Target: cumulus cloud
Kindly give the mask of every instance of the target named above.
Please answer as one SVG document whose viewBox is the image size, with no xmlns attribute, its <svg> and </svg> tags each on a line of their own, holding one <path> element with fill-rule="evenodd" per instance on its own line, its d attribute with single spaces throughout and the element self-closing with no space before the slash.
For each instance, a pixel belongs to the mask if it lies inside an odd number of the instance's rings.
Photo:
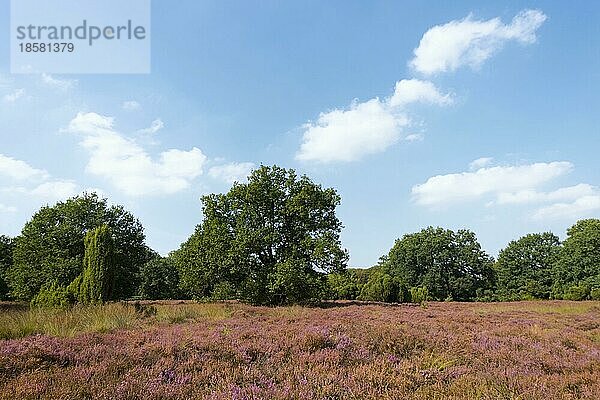
<svg viewBox="0 0 600 400">
<path fill-rule="evenodd" d="M 472 170 L 476 170 L 480 168 L 484 167 L 488 165 L 493 161 L 493 157 L 482 157 L 472 161 L 469 165 L 469 169 Z"/>
<path fill-rule="evenodd" d="M 497 201 L 498 204 L 518 204 L 537 203 L 550 202 L 571 201 L 588 196 L 596 194 L 597 190 L 592 185 L 582 183 L 577 185 L 561 188 L 548 192 L 542 192 L 535 190 L 524 190 L 512 193 L 499 193 Z"/>
<path fill-rule="evenodd" d="M 3 96 L 3 101 L 6 103 L 14 103 L 19 99 L 25 96 L 26 91 L 22 88 L 14 90 L 12 93 L 7 94 Z"/>
<path fill-rule="evenodd" d="M 80 144 L 89 152 L 90 158 L 86 168 L 87 172 L 104 178 L 111 182 L 115 187 L 127 195 L 134 196 L 157 194 L 170 194 L 180 191 L 189 187 L 192 180 L 201 175 L 207 158 L 200 149 L 194 147 L 188 151 L 173 149 L 162 152 L 156 161 L 138 144 L 118 132 L 114 128 L 114 119 L 94 113 L 79 113 L 69 124 L 68 131 L 80 135 L 81 139 Z"/>
<path fill-rule="evenodd" d="M 596 191 L 596 194 L 584 195 L 571 202 L 562 202 L 543 207 L 537 210 L 534 215 L 534 219 L 542 220 L 551 219 L 564 219 L 572 221 L 600 212 L 600 193 Z"/>
<path fill-rule="evenodd" d="M 479 67 L 503 46 L 508 41 L 516 41 L 522 44 L 530 44 L 536 41 L 536 32 L 548 17 L 540 10 L 523 10 L 517 14 L 509 24 L 505 24 L 498 18 L 487 20 L 475 20 L 471 14 L 462 20 L 455 20 L 442 25 L 434 26 L 424 34 L 418 46 L 414 51 L 414 57 L 409 63 L 412 68 L 421 73 L 426 74 L 453 71 L 463 66 L 467 66 L 475 69 Z"/>
<path fill-rule="evenodd" d="M 419 205 L 438 206 L 453 203 L 478 199 L 486 195 L 493 195 L 497 196 L 502 193 L 508 193 L 526 190 L 533 190 L 545 183 L 570 172 L 574 168 L 570 162 L 560 161 L 561 162 L 539 163 L 515 166 L 497 166 L 482 168 L 475 171 L 433 176 L 429 178 L 425 183 L 416 185 L 412 189 L 412 194 Z"/>
<path fill-rule="evenodd" d="M 452 104 L 453 100 L 450 94 L 441 94 L 432 82 L 415 79 L 404 79 L 396 83 L 394 93 L 389 100 L 390 107 L 403 107 L 413 103 L 422 103 L 440 105 L 442 106 Z"/>
<path fill-rule="evenodd" d="M 69 197 L 76 195 L 79 191 L 77 184 L 71 180 L 57 179 L 53 179 L 47 171 L 35 168 L 24 161 L 0 154 L 0 176 L 19 183 L 16 185 L 0 186 L 0 193 L 12 196 L 17 196 L 38 197 L 48 201 L 52 201 L 63 200 Z"/>
<path fill-rule="evenodd" d="M 235 182 L 241 182 L 245 181 L 255 167 L 255 164 L 250 162 L 244 162 L 242 163 L 230 163 L 211 167 L 208 172 L 209 176 L 215 179 L 221 180 L 229 184 L 233 184 Z"/>
<path fill-rule="evenodd" d="M 343 110 L 338 109 L 325 113 L 321 113 L 317 121 L 304 126 L 303 142 L 296 158 L 303 161 L 317 161 L 321 162 L 344 161 L 355 161 L 366 155 L 381 152 L 399 140 L 402 128 L 408 125 L 409 121 L 405 115 L 392 113 L 386 103 L 375 98 L 363 103 L 353 102 L 349 109 Z"/>
<path fill-rule="evenodd" d="M 141 109 L 141 104 L 138 102 L 134 100 L 129 100 L 131 101 L 127 101 L 123 102 L 122 107 L 124 110 L 129 111 L 135 111 Z"/>
<path fill-rule="evenodd" d="M 27 163 L 2 154 L 0 154 L 0 176 L 4 176 L 16 180 L 45 179 L 49 177 L 49 174 L 44 170 L 34 168 Z"/>
<path fill-rule="evenodd" d="M 47 199 L 56 200 L 62 200 L 77 195 L 79 192 L 77 184 L 71 181 L 63 180 L 58 180 L 54 181 L 44 182 L 28 192 L 29 194 Z"/>
<path fill-rule="evenodd" d="M 383 100 L 375 98 L 365 102 L 354 101 L 348 109 L 338 109 L 325 113 L 321 113 L 316 122 L 312 122 L 304 125 L 303 142 L 296 156 L 298 160 L 307 161 L 328 162 L 343 161 L 347 162 L 359 160 L 364 156 L 381 152 L 397 142 L 402 138 L 403 129 L 410 126 L 410 118 L 403 108 L 412 103 L 428 103 L 442 105 L 450 104 L 452 100 L 449 94 L 441 94 L 435 86 L 430 82 L 412 79 L 397 82 L 394 93 L 391 97 Z M 410 141 L 422 139 L 421 135 L 413 134 L 405 138 Z"/>
<path fill-rule="evenodd" d="M 74 87 L 78 82 L 77 80 L 69 79 L 59 79 L 49 74 L 43 73 L 41 75 L 42 81 L 45 85 L 54 88 L 64 91 L 68 90 Z"/>
</svg>

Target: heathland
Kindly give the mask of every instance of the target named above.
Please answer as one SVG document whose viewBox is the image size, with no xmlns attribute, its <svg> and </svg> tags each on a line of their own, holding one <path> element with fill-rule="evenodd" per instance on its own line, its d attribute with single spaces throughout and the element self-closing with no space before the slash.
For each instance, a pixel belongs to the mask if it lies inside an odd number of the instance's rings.
<svg viewBox="0 0 600 400">
<path fill-rule="evenodd" d="M 323 303 L 321 307 L 259 307 L 235 303 L 203 304 L 190 302 L 118 303 L 41 312 L 6 304 L 0 320 L 0 399 L 375 399 L 600 399 L 600 302 L 537 301 L 533 302 L 487 303 L 432 302 L 419 305 L 397 305 L 344 302 Z"/>
</svg>

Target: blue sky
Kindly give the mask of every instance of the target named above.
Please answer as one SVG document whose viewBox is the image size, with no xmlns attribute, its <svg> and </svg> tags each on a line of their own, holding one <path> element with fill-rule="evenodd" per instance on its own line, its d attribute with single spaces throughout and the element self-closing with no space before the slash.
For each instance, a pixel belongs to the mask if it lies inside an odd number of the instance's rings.
<svg viewBox="0 0 600 400">
<path fill-rule="evenodd" d="M 338 213 L 345 226 L 342 236 L 353 266 L 371 266 L 388 251 L 396 238 L 430 225 L 475 230 L 484 248 L 494 255 L 511 240 L 527 233 L 551 230 L 560 236 L 579 218 L 600 216 L 599 162 L 600 132 L 600 5 L 595 2 L 513 2 L 332 1 L 328 2 L 152 1 L 152 73 L 147 75 L 11 75 L 9 58 L 9 0 L 0 1 L 0 233 L 16 235 L 38 207 L 90 189 L 99 189 L 111 202 L 123 204 L 144 223 L 149 245 L 164 254 L 180 246 L 201 219 L 200 195 L 212 192 L 223 192 L 255 165 L 272 164 L 293 168 L 325 186 L 336 187 L 343 199 Z"/>
</svg>

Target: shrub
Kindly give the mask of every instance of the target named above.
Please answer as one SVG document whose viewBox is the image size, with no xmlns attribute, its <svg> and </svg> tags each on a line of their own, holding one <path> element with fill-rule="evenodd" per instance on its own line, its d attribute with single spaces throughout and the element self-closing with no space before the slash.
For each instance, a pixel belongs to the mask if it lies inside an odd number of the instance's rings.
<svg viewBox="0 0 600 400">
<path fill-rule="evenodd" d="M 590 294 L 590 290 L 589 286 L 582 284 L 574 285 L 569 287 L 564 294 L 563 298 L 566 300 L 572 300 L 576 301 L 585 300 L 589 298 Z"/>
<path fill-rule="evenodd" d="M 106 224 L 86 233 L 85 241 L 84 270 L 81 280 L 80 289 L 78 299 L 81 303 L 88 304 L 102 303 L 110 298 L 113 287 L 113 242 L 110 229 Z"/>
<path fill-rule="evenodd" d="M 372 274 L 367 283 L 363 287 L 360 294 L 359 299 L 367 301 L 396 302 L 402 302 L 408 300 L 406 288 L 403 284 L 393 277 L 387 274 L 378 271 Z"/>
<path fill-rule="evenodd" d="M 429 298 L 428 290 L 427 287 L 412 287 L 411 286 L 410 291 L 411 302 L 414 303 L 422 304 L 426 302 Z"/>
<path fill-rule="evenodd" d="M 38 308 L 67 308 L 72 304 L 67 289 L 54 282 L 49 286 L 43 287 L 31 301 L 31 306 Z"/>
</svg>

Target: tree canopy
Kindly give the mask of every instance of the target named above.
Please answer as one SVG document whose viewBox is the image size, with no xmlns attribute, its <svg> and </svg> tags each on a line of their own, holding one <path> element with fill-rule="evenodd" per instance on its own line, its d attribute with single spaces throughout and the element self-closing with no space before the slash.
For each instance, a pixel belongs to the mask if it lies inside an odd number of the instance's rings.
<svg viewBox="0 0 600 400">
<path fill-rule="evenodd" d="M 139 290 L 139 296 L 144 299 L 178 299 L 185 295 L 179 289 L 179 276 L 178 271 L 174 264 L 172 259 L 168 258 L 157 257 L 145 263 L 140 272 L 141 280 Z"/>
<path fill-rule="evenodd" d="M 381 268 L 383 272 L 397 278 L 399 282 L 409 288 L 418 287 L 423 287 L 427 289 L 428 295 L 432 300 L 445 300 L 450 299 L 463 301 L 472 300 L 488 291 L 493 289 L 494 283 L 493 259 L 483 251 L 474 233 L 467 230 L 460 230 L 456 232 L 446 229 L 429 227 L 417 233 L 404 235 L 401 239 L 397 240 L 386 258 L 382 260 Z"/>
<path fill-rule="evenodd" d="M 114 242 L 114 275 L 116 284 L 111 298 L 123 298 L 133 295 L 137 290 L 139 269 L 148 259 L 151 253 L 144 242 L 145 237 L 141 223 L 120 205 L 108 205 L 106 199 L 100 199 L 94 192 L 75 197 L 51 206 L 42 207 L 25 225 L 20 235 L 15 239 L 14 262 L 7 275 L 7 280 L 13 297 L 20 300 L 29 300 L 39 292 L 41 288 L 55 283 L 59 286 L 66 287 L 83 271 L 83 262 L 85 250 L 84 241 L 86 233 L 104 224 L 110 229 Z"/>
<path fill-rule="evenodd" d="M 14 239 L 4 235 L 0 235 L 0 300 L 5 300 L 8 296 L 8 287 L 6 283 L 5 276 L 8 270 L 12 266 L 13 260 Z"/>
<path fill-rule="evenodd" d="M 299 177 L 293 171 L 274 166 L 262 166 L 250 174 L 247 183 L 236 183 L 228 193 L 207 195 L 202 198 L 204 219 L 193 234 L 173 256 L 180 270 L 182 285 L 196 297 L 212 297 L 217 289 L 219 293 L 228 292 L 228 296 L 260 304 L 271 304 L 302 301 L 312 298 L 321 298 L 326 291 L 324 273 L 344 270 L 348 257 L 347 252 L 341 248 L 339 236 L 342 226 L 334 211 L 341 200 L 334 189 L 324 189 L 305 176 Z"/>
<path fill-rule="evenodd" d="M 585 219 L 579 221 L 567 230 L 567 237 L 563 244 L 558 261 L 555 265 L 555 282 L 552 289 L 552 293 L 555 298 L 563 298 L 576 300 L 600 297 L 600 219 Z"/>
<path fill-rule="evenodd" d="M 511 241 L 506 248 L 500 251 L 495 267 L 497 275 L 497 293 L 500 300 L 546 299 L 550 297 L 551 288 L 553 283 L 553 271 L 554 265 L 557 261 L 560 250 L 560 242 L 558 237 L 550 232 L 526 235 L 515 241 Z"/>
</svg>

